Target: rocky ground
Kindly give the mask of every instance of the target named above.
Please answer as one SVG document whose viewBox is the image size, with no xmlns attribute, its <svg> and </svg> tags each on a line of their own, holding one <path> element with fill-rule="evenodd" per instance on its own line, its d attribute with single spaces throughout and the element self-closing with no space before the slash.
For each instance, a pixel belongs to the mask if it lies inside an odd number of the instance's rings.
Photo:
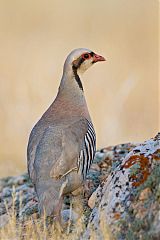
<svg viewBox="0 0 160 240">
<path fill-rule="evenodd" d="M 86 181 L 85 188 L 83 195 L 83 217 L 85 225 L 81 234 L 77 239 L 114 239 L 121 240 L 126 239 L 130 240 L 143 239 L 147 240 L 152 239 L 160 239 L 160 151 L 160 133 L 154 138 L 149 140 L 141 144 L 133 144 L 129 143 L 101 149 L 97 152 Z M 0 180 L 0 226 L 2 230 L 8 224 L 10 212 L 14 208 L 17 223 L 23 224 L 32 216 L 37 219 L 39 218 L 38 212 L 37 199 L 32 185 L 27 174 L 16 177 L 8 177 Z M 67 218 L 68 210 L 70 207 L 70 195 L 65 200 L 65 204 L 62 214 L 64 218 Z M 75 206 L 75 216 L 73 216 L 73 227 L 77 220 L 76 209 L 76 203 Z M 68 232 L 68 240 L 70 235 Z"/>
</svg>

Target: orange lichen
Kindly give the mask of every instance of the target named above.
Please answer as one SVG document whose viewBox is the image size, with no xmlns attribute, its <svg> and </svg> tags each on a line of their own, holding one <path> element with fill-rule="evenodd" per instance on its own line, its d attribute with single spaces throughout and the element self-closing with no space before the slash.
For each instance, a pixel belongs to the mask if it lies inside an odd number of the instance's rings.
<svg viewBox="0 0 160 240">
<path fill-rule="evenodd" d="M 116 220 L 120 219 L 121 215 L 119 212 L 115 212 L 117 213 L 114 213 L 114 219 Z"/>
<path fill-rule="evenodd" d="M 152 158 L 155 160 L 160 160 L 160 149 L 156 149 L 158 150 L 156 151 L 152 154 Z"/>
<path fill-rule="evenodd" d="M 148 158 L 141 155 L 142 156 L 136 155 L 134 155 L 132 156 L 127 160 L 123 166 L 125 168 L 130 168 L 136 164 L 140 165 L 139 166 L 139 168 L 137 170 L 137 174 L 132 174 L 131 176 L 131 180 L 133 180 L 132 186 L 136 187 L 144 183 L 147 179 L 150 174 L 149 168 L 150 170 L 150 164 Z"/>
</svg>

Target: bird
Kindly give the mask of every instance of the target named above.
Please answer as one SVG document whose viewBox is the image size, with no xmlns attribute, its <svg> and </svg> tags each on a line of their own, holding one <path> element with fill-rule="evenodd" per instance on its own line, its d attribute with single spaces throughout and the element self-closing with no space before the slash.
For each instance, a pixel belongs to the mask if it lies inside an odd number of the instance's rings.
<svg viewBox="0 0 160 240">
<path fill-rule="evenodd" d="M 64 64 L 62 77 L 56 98 L 32 129 L 29 137 L 27 149 L 27 164 L 29 176 L 33 184 L 38 200 L 38 207 L 40 215 L 44 215 L 48 217 L 52 216 L 54 220 L 59 222 L 61 225 L 61 213 L 64 196 L 71 193 L 83 185 L 95 155 L 96 149 L 96 134 L 94 128 L 85 99 L 83 85 L 80 78 L 86 70 L 97 62 L 101 61 L 105 61 L 105 58 L 86 48 L 79 48 L 72 51 L 67 57 Z"/>
</svg>

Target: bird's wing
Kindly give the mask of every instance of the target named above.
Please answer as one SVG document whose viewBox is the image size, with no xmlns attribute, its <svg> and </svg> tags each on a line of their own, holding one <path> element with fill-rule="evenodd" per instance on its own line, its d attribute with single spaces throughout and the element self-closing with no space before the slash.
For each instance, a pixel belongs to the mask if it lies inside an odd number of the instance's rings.
<svg viewBox="0 0 160 240">
<path fill-rule="evenodd" d="M 34 151 L 34 155 L 32 158 L 32 164 L 28 164 L 29 168 L 29 172 L 32 172 L 31 176 L 33 183 L 38 179 L 43 178 L 43 180 L 52 177 L 56 179 L 61 177 L 73 169 L 78 168 L 83 172 L 87 172 L 89 168 L 91 162 L 94 156 L 95 148 L 95 133 L 93 134 L 94 131 L 93 126 L 87 119 L 81 119 L 69 124 L 67 124 L 63 129 L 61 125 L 57 126 L 50 126 L 46 128 L 41 138 Z M 89 147 L 94 144 L 93 148 Z"/>
<path fill-rule="evenodd" d="M 79 154 L 82 148 L 83 144 L 83 140 L 88 128 L 87 120 L 85 119 L 81 119 L 77 121 L 68 125 L 62 130 L 62 134 L 61 141 L 62 139 L 61 146 L 62 146 L 61 150 L 61 154 L 57 160 L 53 165 L 50 174 L 51 177 L 56 178 L 61 178 L 73 170 L 78 170 L 78 162 Z"/>
</svg>

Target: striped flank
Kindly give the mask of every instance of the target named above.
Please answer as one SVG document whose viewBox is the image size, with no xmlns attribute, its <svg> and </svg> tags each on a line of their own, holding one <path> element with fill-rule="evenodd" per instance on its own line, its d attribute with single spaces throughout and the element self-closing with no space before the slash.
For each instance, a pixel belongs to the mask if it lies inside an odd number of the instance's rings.
<svg viewBox="0 0 160 240">
<path fill-rule="evenodd" d="M 80 153 L 78 161 L 79 163 L 79 169 L 82 175 L 83 175 L 83 179 L 85 179 L 88 172 L 90 168 L 90 166 L 94 158 L 94 157 L 96 150 L 96 136 L 92 122 L 89 122 L 88 120 L 88 129 L 86 134 L 84 138 L 83 148 Z"/>
</svg>

